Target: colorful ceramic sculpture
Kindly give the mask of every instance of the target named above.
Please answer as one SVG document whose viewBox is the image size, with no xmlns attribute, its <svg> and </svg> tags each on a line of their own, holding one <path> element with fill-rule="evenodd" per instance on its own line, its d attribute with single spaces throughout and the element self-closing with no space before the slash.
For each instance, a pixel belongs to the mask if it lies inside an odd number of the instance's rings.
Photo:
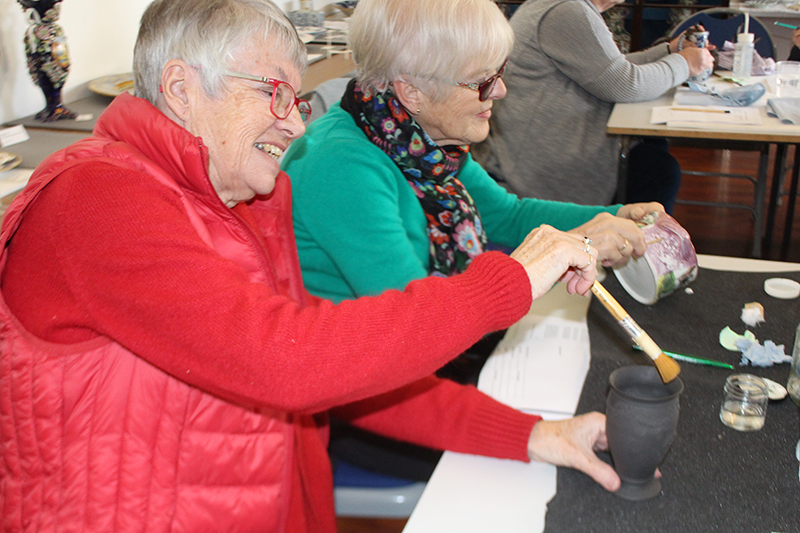
<svg viewBox="0 0 800 533">
<path fill-rule="evenodd" d="M 62 29 L 56 22 L 59 18 L 61 0 L 17 0 L 29 17 L 30 25 L 26 31 L 24 40 L 28 69 L 33 80 L 45 94 L 46 107 L 36 115 L 36 119 L 48 122 L 64 119 L 73 119 L 77 115 L 63 105 L 61 91 L 66 80 L 70 65 L 66 38 Z"/>
</svg>

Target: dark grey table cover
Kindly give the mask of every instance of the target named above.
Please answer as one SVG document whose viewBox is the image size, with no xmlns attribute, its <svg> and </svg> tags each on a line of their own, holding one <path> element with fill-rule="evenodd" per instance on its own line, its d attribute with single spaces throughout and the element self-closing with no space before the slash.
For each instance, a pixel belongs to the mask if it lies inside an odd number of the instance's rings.
<svg viewBox="0 0 800 533">
<path fill-rule="evenodd" d="M 10 121 L 3 126 L 8 127 L 22 124 L 26 128 L 32 128 L 48 130 L 82 132 L 91 133 L 98 118 L 114 98 L 93 93 L 89 96 L 69 103 L 65 103 L 66 107 L 79 115 L 92 115 L 91 120 L 79 121 L 72 119 L 68 119 L 51 122 L 44 122 L 36 119 L 35 114 L 18 119 Z"/>
<path fill-rule="evenodd" d="M 75 132 L 55 130 L 35 129 L 27 129 L 30 139 L 21 143 L 15 144 L 1 150 L 21 156 L 22 160 L 20 168 L 34 169 L 47 157 L 51 154 L 68 146 L 90 135 L 90 132 Z M 4 176 L 0 173 L 0 180 Z"/>
<path fill-rule="evenodd" d="M 785 385 L 789 370 L 788 363 L 762 369 L 739 365 L 741 353 L 727 351 L 718 344 L 718 334 L 726 325 L 742 334 L 746 326 L 739 317 L 745 303 L 756 301 L 764 305 L 766 322 L 751 329 L 762 343 L 767 339 L 783 345 L 790 355 L 800 317 L 800 300 L 778 300 L 763 292 L 763 281 L 771 277 L 785 277 L 800 281 L 800 273 L 762 274 L 701 270 L 690 295 L 681 290 L 651 306 L 641 305 L 625 293 L 612 274 L 603 284 L 664 350 L 733 363 L 735 370 L 681 363 L 681 375 L 685 388 L 681 398 L 681 413 L 677 437 L 662 464 L 662 494 L 650 500 L 632 503 L 607 492 L 584 474 L 568 468 L 558 468 L 556 496 L 548 503 L 545 533 L 614 532 L 769 532 L 800 533 L 800 483 L 795 448 L 800 437 L 800 420 L 797 407 L 788 399 L 769 403 L 765 427 L 758 432 L 738 432 L 723 425 L 718 418 L 724 382 L 729 374 L 744 372 L 767 377 Z M 588 312 L 592 359 L 577 412 L 604 411 L 610 373 L 621 366 L 650 363 L 643 353 L 631 350 L 628 338 L 595 298 Z M 598 455 L 610 463 L 608 453 Z"/>
</svg>

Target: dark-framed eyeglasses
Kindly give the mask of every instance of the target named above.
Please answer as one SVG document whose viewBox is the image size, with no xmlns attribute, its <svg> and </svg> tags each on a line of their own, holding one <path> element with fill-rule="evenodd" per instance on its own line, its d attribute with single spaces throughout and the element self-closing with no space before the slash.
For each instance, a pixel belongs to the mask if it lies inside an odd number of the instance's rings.
<svg viewBox="0 0 800 533">
<path fill-rule="evenodd" d="M 449 82 L 454 85 L 476 91 L 479 93 L 479 100 L 482 102 L 487 100 L 491 94 L 495 86 L 498 79 L 502 77 L 508 61 L 507 58 L 497 72 L 497 73 L 491 76 L 481 83 Z"/>
<path fill-rule="evenodd" d="M 307 125 L 311 112 L 311 105 L 307 100 L 299 99 L 296 94 L 292 86 L 288 82 L 266 77 L 262 77 L 241 73 L 226 71 L 225 75 L 231 77 L 255 81 L 270 85 L 272 89 L 270 105 L 270 110 L 277 118 L 282 120 L 287 118 L 296 104 L 303 123 Z"/>
</svg>

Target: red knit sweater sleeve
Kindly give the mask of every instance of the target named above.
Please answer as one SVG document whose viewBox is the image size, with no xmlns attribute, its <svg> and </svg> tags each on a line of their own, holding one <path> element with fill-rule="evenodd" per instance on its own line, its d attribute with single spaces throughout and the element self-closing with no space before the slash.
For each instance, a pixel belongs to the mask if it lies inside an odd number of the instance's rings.
<svg viewBox="0 0 800 533">
<path fill-rule="evenodd" d="M 242 268 L 209 248 L 198 236 L 175 194 L 148 176 L 97 162 L 71 169 L 48 186 L 31 206 L 10 245 L 1 288 L 10 308 L 30 331 L 47 340 L 69 344 L 100 335 L 109 337 L 156 366 L 186 382 L 230 400 L 268 406 L 292 412 L 315 412 L 387 392 L 426 376 L 477 341 L 484 333 L 510 326 L 529 309 L 531 297 L 527 275 L 518 263 L 496 252 L 478 257 L 464 274 L 448 279 L 431 278 L 411 283 L 404 292 L 394 291 L 337 305 L 318 300 L 304 308 L 272 292 L 263 284 L 250 282 Z"/>
<path fill-rule="evenodd" d="M 499 402 L 482 393 L 472 386 L 464 386 L 431 375 L 401 388 L 364 401 L 356 402 L 331 410 L 337 417 L 361 428 L 394 438 L 438 449 L 479 455 L 528 461 L 527 444 L 533 426 L 542 417 L 525 414 Z"/>
</svg>

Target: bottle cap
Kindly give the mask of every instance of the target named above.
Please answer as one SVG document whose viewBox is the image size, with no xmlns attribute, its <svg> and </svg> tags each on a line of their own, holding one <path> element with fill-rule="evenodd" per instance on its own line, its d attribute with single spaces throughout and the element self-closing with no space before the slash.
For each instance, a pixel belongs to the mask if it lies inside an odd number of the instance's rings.
<svg viewBox="0 0 800 533">
<path fill-rule="evenodd" d="M 754 42 L 754 34 L 752 33 L 741 33 L 737 34 L 737 42 L 740 43 L 753 44 Z"/>
</svg>

